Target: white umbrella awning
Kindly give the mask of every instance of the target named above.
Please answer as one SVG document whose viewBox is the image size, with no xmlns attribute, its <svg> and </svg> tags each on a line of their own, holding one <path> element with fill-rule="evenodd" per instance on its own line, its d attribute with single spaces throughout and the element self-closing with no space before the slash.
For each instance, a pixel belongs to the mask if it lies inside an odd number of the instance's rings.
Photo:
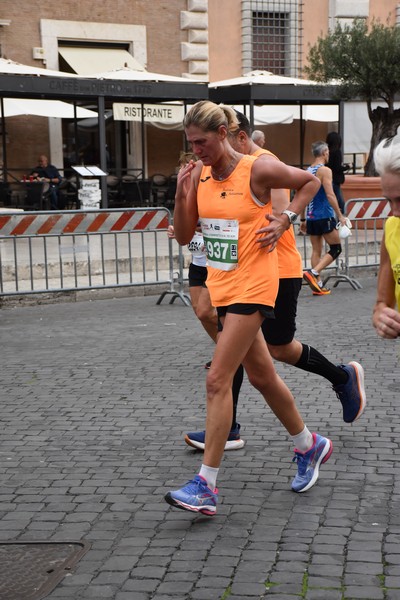
<svg viewBox="0 0 400 600">
<path fill-rule="evenodd" d="M 295 118 L 298 118 L 297 114 L 298 112 L 298 107 L 287 105 L 289 106 L 281 105 L 277 106 L 271 105 L 266 105 L 262 106 L 254 106 L 254 126 L 270 125 L 275 124 L 291 124 Z M 239 106 L 233 106 L 237 110 L 243 113 L 243 107 Z"/>
<path fill-rule="evenodd" d="M 339 121 L 339 105 L 304 105 L 303 108 L 303 119 L 308 120 L 322 122 L 330 122 L 334 123 Z M 300 116 L 296 117 L 300 119 Z"/>
<path fill-rule="evenodd" d="M 113 103 L 113 114 L 114 120 L 133 121 L 139 122 L 143 119 L 145 123 L 151 124 L 159 128 L 168 129 L 182 130 L 185 110 L 182 102 L 171 103 L 147 104 L 142 105 L 137 103 Z M 254 121 L 255 125 L 264 125 L 280 123 L 288 124 L 293 122 L 293 118 L 298 118 L 297 114 L 300 110 L 295 106 L 277 106 L 254 106 Z M 239 111 L 243 111 L 243 106 L 232 106 Z M 293 114 L 297 111 L 296 115 Z"/>
<path fill-rule="evenodd" d="M 113 103 L 113 120 L 134 121 L 140 122 L 142 118 L 147 123 L 163 129 L 183 130 L 184 108 L 183 103 L 179 102 L 169 103 L 149 104 L 127 103 Z M 281 124 L 290 124 L 295 120 L 300 118 L 300 107 L 296 105 L 255 105 L 254 110 L 254 126 Z M 321 122 L 338 122 L 338 105 L 304 105 L 302 114 L 303 119 Z M 241 112 L 243 111 L 243 106 L 234 104 L 233 108 Z"/>
<path fill-rule="evenodd" d="M 4 98 L 3 102 L 4 108 L 4 116 L 7 117 L 22 115 L 33 115 L 46 117 L 63 118 L 74 118 L 74 106 L 66 102 L 57 100 L 25 99 Z M 81 107 L 76 107 L 76 113 L 78 118 L 82 118 L 97 117 L 97 112 Z M 1 115 L 1 106 L 0 108 L 0 117 Z"/>
<path fill-rule="evenodd" d="M 289 77 L 279 76 L 267 71 L 252 71 L 243 75 L 243 76 L 230 79 L 213 82 L 209 83 L 210 88 L 255 84 L 260 85 L 322 85 L 317 82 L 311 80 Z"/>
<path fill-rule="evenodd" d="M 300 107 L 296 105 L 256 105 L 254 108 L 254 125 L 290 124 L 295 120 L 300 119 L 301 114 Z M 321 122 L 337 122 L 339 118 L 339 109 L 337 105 L 302 105 L 302 116 L 303 120 L 307 120 Z M 234 106 L 235 110 L 243 111 L 243 107 L 239 106 Z"/>
<path fill-rule="evenodd" d="M 77 75 L 71 73 L 67 73 L 59 71 L 41 68 L 22 64 L 8 59 L 0 58 L 0 73 L 4 74 L 25 75 L 47 76 L 68 77 L 77 77 Z"/>
<path fill-rule="evenodd" d="M 372 131 L 372 124 L 368 116 L 367 102 L 358 101 L 348 101 L 344 103 L 343 111 L 344 113 L 344 131 L 345 133 L 343 143 L 345 153 L 368 154 L 370 150 L 370 146 Z M 382 101 L 376 101 L 371 104 L 373 110 L 379 106 L 383 106 L 386 104 Z M 396 101 L 393 108 L 396 110 L 400 109 L 400 102 Z"/>
<path fill-rule="evenodd" d="M 157 82 L 161 81 L 169 82 L 192 83 L 205 83 L 198 80 L 188 78 L 169 75 L 134 69 L 127 67 L 122 67 L 120 68 L 108 71 L 90 74 L 85 75 L 89 78 L 104 79 L 111 79 L 129 81 L 142 81 Z"/>
</svg>

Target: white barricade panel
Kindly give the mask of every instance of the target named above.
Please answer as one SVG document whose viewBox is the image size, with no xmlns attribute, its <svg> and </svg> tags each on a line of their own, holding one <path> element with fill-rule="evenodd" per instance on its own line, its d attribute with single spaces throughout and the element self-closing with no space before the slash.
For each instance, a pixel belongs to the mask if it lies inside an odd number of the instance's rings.
<svg viewBox="0 0 400 600">
<path fill-rule="evenodd" d="M 122 211 L 117 210 L 84 211 L 71 211 L 60 213 L 36 213 L 0 214 L 0 236 L 37 235 L 53 235 L 114 232 L 123 231 L 145 231 L 167 229 L 171 213 L 166 209 L 133 209 Z"/>
<path fill-rule="evenodd" d="M 174 290 L 175 271 L 180 268 L 179 257 L 174 255 L 172 242 L 167 235 L 167 229 L 171 222 L 171 215 L 167 208 L 136 208 L 128 210 L 87 210 L 56 212 L 46 212 L 0 213 L 0 294 L 5 295 L 141 285 L 166 284 L 169 290 Z"/>
<path fill-rule="evenodd" d="M 365 220 L 370 219 L 386 219 L 390 214 L 390 203 L 384 198 L 376 198 L 374 199 L 352 199 L 346 202 L 346 215 L 350 220 L 355 219 L 361 219 Z"/>
</svg>

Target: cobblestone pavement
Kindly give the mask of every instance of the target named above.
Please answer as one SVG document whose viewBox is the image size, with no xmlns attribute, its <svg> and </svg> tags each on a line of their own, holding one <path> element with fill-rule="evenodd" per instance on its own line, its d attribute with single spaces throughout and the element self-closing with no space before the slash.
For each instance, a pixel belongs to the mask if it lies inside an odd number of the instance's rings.
<svg viewBox="0 0 400 600">
<path fill-rule="evenodd" d="M 303 288 L 299 300 L 298 339 L 310 343 L 338 363 L 356 359 L 365 366 L 368 403 L 364 416 L 352 426 L 343 423 L 338 400 L 326 380 L 285 365 L 276 366 L 295 395 L 308 427 L 331 437 L 335 448 L 331 458 L 321 470 L 319 482 L 306 494 L 291 493 L 290 483 L 295 471 L 290 440 L 254 390 L 245 382 L 239 412 L 245 448 L 225 455 L 219 477 L 220 503 L 216 517 L 201 517 L 169 507 L 162 498 L 167 490 L 177 488 L 196 473 L 203 455 L 183 444 L 184 432 L 204 427 L 205 362 L 211 358 L 213 348 L 190 309 L 178 301 L 155 306 L 156 296 L 5 308 L 0 311 L 2 351 L 1 371 L 0 492 L 0 540 L 88 540 L 92 547 L 71 572 L 47 597 L 52 600 L 106 599 L 127 600 L 259 600 L 270 597 L 282 600 L 342 600 L 346 599 L 391 600 L 400 599 L 400 574 L 399 399 L 399 344 L 378 339 L 371 325 L 371 308 L 374 300 L 376 279 L 362 279 L 363 289 L 356 291 L 343 283 L 328 297 L 313 297 L 308 287 Z"/>
</svg>

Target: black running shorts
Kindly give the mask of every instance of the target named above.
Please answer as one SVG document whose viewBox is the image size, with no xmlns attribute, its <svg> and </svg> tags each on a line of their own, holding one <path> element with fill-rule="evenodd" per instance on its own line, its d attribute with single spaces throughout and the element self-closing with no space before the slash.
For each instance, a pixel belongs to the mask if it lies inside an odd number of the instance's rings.
<svg viewBox="0 0 400 600">
<path fill-rule="evenodd" d="M 232 305 L 217 307 L 218 321 L 218 331 L 222 331 L 223 327 L 222 328 L 221 317 L 223 317 L 228 313 L 248 315 L 254 314 L 255 312 L 259 311 L 265 319 L 268 319 L 268 321 L 274 320 L 274 311 L 272 307 L 265 305 L 260 304 L 242 303 L 237 303 Z"/>
<path fill-rule="evenodd" d="M 207 267 L 199 266 L 191 263 L 188 271 L 189 287 L 206 287 L 205 283 L 207 278 Z"/>
<path fill-rule="evenodd" d="M 315 220 L 307 220 L 306 224 L 307 234 L 310 235 L 321 236 L 321 235 L 329 233 L 335 229 L 337 222 L 333 217 L 331 218 Z"/>
<path fill-rule="evenodd" d="M 274 309 L 275 319 L 263 320 L 262 329 L 265 340 L 269 344 L 278 346 L 288 344 L 294 339 L 296 328 L 296 320 L 298 296 L 302 285 L 302 278 L 284 278 L 279 280 L 279 287 Z"/>
</svg>

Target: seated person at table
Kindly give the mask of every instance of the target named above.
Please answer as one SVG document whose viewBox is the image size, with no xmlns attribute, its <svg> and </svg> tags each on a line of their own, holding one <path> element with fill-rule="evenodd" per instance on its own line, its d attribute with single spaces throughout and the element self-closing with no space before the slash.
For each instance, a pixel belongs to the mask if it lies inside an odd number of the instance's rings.
<svg viewBox="0 0 400 600">
<path fill-rule="evenodd" d="M 50 186 L 49 191 L 50 207 L 52 210 L 56 210 L 60 207 L 58 205 L 59 203 L 58 188 L 62 178 L 56 167 L 48 162 L 48 159 L 46 155 L 40 155 L 38 159 L 38 166 L 35 167 L 31 173 L 34 179 L 48 182 Z"/>
</svg>

